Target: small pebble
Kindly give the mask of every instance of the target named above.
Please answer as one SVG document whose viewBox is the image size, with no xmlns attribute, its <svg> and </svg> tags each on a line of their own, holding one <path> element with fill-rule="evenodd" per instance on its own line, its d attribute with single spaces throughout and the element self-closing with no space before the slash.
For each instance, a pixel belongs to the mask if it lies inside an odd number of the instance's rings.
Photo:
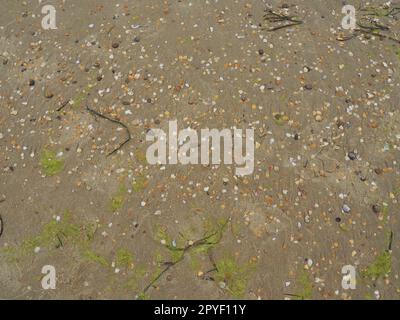
<svg viewBox="0 0 400 320">
<path fill-rule="evenodd" d="M 350 160 L 356 160 L 357 158 L 357 154 L 354 152 L 352 151 L 347 154 L 349 155 L 347 155 Z"/>
<path fill-rule="evenodd" d="M 347 204 L 344 204 L 342 208 L 342 211 L 345 213 L 350 213 L 351 209 Z"/>
<path fill-rule="evenodd" d="M 372 204 L 372 209 L 374 213 L 378 214 L 380 211 L 380 206 L 376 204 L 374 204 L 373 206 Z"/>
<path fill-rule="evenodd" d="M 321 122 L 323 118 L 322 117 L 320 114 L 318 114 L 315 116 L 315 120 L 318 122 Z"/>
<path fill-rule="evenodd" d="M 45 98 L 49 99 L 53 98 L 54 95 L 50 90 L 46 89 L 45 92 Z"/>
</svg>

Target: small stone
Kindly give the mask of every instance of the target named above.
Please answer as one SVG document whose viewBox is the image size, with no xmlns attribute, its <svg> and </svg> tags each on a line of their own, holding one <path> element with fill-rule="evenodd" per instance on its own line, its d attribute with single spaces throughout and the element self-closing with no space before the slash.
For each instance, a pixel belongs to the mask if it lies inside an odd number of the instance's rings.
<svg viewBox="0 0 400 320">
<path fill-rule="evenodd" d="M 339 119 L 336 123 L 337 128 L 344 128 L 345 124 L 345 122 L 343 122 L 343 121 Z"/>
<path fill-rule="evenodd" d="M 4 138 L 4 134 L 2 133 L 0 133 L 0 140 Z"/>
<path fill-rule="evenodd" d="M 114 42 L 113 44 L 112 42 L 112 48 L 117 49 L 119 47 L 119 43 L 118 42 Z"/>
<path fill-rule="evenodd" d="M 381 175 L 383 173 L 383 169 L 379 168 L 378 168 L 374 169 L 374 170 L 377 175 Z"/>
<path fill-rule="evenodd" d="M 367 99 L 372 99 L 376 96 L 372 93 L 368 92 L 366 95 Z"/>
<path fill-rule="evenodd" d="M 357 154 L 354 152 L 352 151 L 348 153 L 348 158 L 351 160 L 356 160 L 357 158 Z"/>
<path fill-rule="evenodd" d="M 373 206 L 372 204 L 372 209 L 375 214 L 378 214 L 380 211 L 380 206 L 376 204 L 374 204 Z"/>
<path fill-rule="evenodd" d="M 139 36 L 135 36 L 133 39 L 133 42 L 138 43 L 140 42 L 140 37 Z"/>
<path fill-rule="evenodd" d="M 313 88 L 314 87 L 310 84 L 307 84 L 303 87 L 307 90 L 312 90 Z"/>
<path fill-rule="evenodd" d="M 315 120 L 318 122 L 321 122 L 323 118 L 322 119 L 322 115 L 318 114 L 315 116 Z"/>
<path fill-rule="evenodd" d="M 345 213 L 350 213 L 351 209 L 347 204 L 344 204 L 342 208 L 342 211 Z"/>
<path fill-rule="evenodd" d="M 49 99 L 53 98 L 54 95 L 50 90 L 46 89 L 45 92 L 45 98 Z"/>
</svg>

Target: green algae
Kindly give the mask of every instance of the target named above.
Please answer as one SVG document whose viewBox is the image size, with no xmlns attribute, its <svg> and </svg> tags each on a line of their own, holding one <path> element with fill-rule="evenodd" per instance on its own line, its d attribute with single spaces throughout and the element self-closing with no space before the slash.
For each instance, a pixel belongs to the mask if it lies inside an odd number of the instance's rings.
<svg viewBox="0 0 400 320">
<path fill-rule="evenodd" d="M 57 158 L 57 156 L 55 152 L 45 149 L 42 153 L 40 159 L 40 165 L 43 170 L 47 176 L 52 176 L 56 175 L 61 172 L 64 168 L 64 160 L 62 159 Z"/>
</svg>

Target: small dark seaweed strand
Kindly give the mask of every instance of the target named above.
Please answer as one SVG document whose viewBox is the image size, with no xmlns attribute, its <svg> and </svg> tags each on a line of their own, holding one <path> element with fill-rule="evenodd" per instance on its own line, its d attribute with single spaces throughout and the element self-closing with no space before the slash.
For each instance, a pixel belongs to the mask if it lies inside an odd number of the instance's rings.
<svg viewBox="0 0 400 320">
<path fill-rule="evenodd" d="M 295 19 L 295 17 L 293 16 L 289 16 L 277 13 L 272 10 L 266 10 L 267 13 L 264 15 L 264 19 L 268 21 L 273 23 L 276 22 L 286 22 L 284 21 L 291 22 L 291 23 L 270 28 L 265 28 L 262 30 L 266 30 L 269 32 L 278 30 L 289 27 L 298 25 L 303 24 L 302 20 Z"/>
<path fill-rule="evenodd" d="M 367 30 L 358 29 L 361 33 L 368 34 L 374 36 L 376 36 L 382 39 L 387 39 L 395 42 L 400 44 L 400 40 L 393 37 L 392 36 L 384 35 L 380 33 L 375 32 Z"/>
<path fill-rule="evenodd" d="M 220 240 L 213 242 L 207 241 L 211 238 L 221 233 L 224 229 L 228 223 L 228 221 L 227 221 L 217 230 L 214 232 L 198 240 L 197 240 L 192 244 L 185 247 L 180 248 L 176 248 L 171 246 L 167 246 L 168 249 L 175 251 L 180 251 L 184 252 L 198 246 L 205 245 L 213 245 L 217 244 Z"/>
<path fill-rule="evenodd" d="M 400 13 L 400 7 L 395 7 L 393 8 L 385 14 L 382 16 L 387 17 L 394 17 L 398 14 Z M 378 14 L 375 10 L 375 12 L 370 12 L 372 11 L 367 9 L 369 8 L 365 8 L 358 11 L 367 12 L 365 15 L 366 16 L 374 16 L 374 17 L 378 16 Z"/>
<path fill-rule="evenodd" d="M 56 246 L 56 248 L 58 248 L 63 247 L 63 243 L 58 233 L 57 235 L 56 235 L 59 242 Z"/>
<path fill-rule="evenodd" d="M 365 25 L 359 22 L 356 24 L 362 29 L 369 30 L 373 32 L 377 30 L 386 31 L 390 30 L 390 28 L 384 25 L 382 25 L 376 22 L 371 22 L 372 24 L 372 26 Z"/>
<path fill-rule="evenodd" d="M 71 101 L 69 99 L 65 101 L 61 104 L 61 105 L 57 110 L 57 112 L 59 112 L 67 106 L 67 104 Z"/>
<path fill-rule="evenodd" d="M 362 33 L 358 31 L 360 30 L 355 30 L 353 34 L 347 37 L 341 38 L 337 37 L 336 40 L 342 42 L 348 41 L 355 38 L 361 34 Z"/>
<path fill-rule="evenodd" d="M 296 294 L 295 294 L 286 293 L 283 295 L 293 297 L 303 300 L 305 299 L 301 296 Z"/>
<path fill-rule="evenodd" d="M 106 156 L 110 156 L 114 154 L 120 150 L 123 146 L 129 142 L 132 138 L 129 128 L 123 123 L 122 122 L 115 119 L 111 118 L 96 111 L 87 106 L 86 108 L 88 112 L 94 115 L 114 123 L 120 125 L 118 126 L 122 126 L 126 131 L 128 136 L 126 140 L 123 142 L 115 149 Z"/>
<path fill-rule="evenodd" d="M 298 25 L 303 24 L 303 22 L 301 21 L 297 22 L 284 25 L 271 28 L 265 29 L 266 31 L 270 32 L 279 30 L 285 28 Z"/>
<path fill-rule="evenodd" d="M 303 21 L 301 20 L 295 19 L 295 16 L 291 16 L 277 13 L 272 10 L 267 10 L 266 12 L 268 13 L 264 14 L 264 19 L 268 20 L 266 21 L 274 22 L 287 21 L 297 23 L 303 23 Z"/>
<path fill-rule="evenodd" d="M 386 251 L 390 251 L 392 250 L 393 236 L 394 236 L 393 231 L 390 231 L 389 241 L 388 246 L 388 250 Z"/>
<path fill-rule="evenodd" d="M 182 261 L 185 257 L 185 253 L 198 246 L 206 244 L 216 244 L 222 239 L 220 239 L 216 242 L 209 242 L 208 240 L 219 233 L 224 229 L 228 222 L 226 222 L 220 229 L 213 233 L 196 241 L 191 245 L 189 245 L 183 248 L 174 248 L 174 250 L 178 251 L 182 251 L 182 253 L 179 259 L 173 262 L 167 262 L 163 264 L 167 266 L 166 267 L 143 289 L 142 294 L 145 294 L 162 276 L 164 274 L 171 268 Z"/>
<path fill-rule="evenodd" d="M 400 40 L 393 37 L 374 32 L 367 30 L 359 29 L 355 29 L 353 34 L 350 36 L 343 38 L 336 38 L 337 41 L 339 41 L 343 42 L 351 40 L 357 37 L 362 34 L 368 34 L 374 36 L 376 36 L 382 39 L 387 39 L 395 42 L 400 44 Z"/>
<path fill-rule="evenodd" d="M 394 17 L 398 14 L 400 13 L 400 7 L 395 7 L 397 8 L 394 8 L 389 12 L 388 16 Z"/>
<path fill-rule="evenodd" d="M 168 263 L 166 264 L 167 266 L 146 286 L 142 292 L 144 294 L 161 278 L 163 274 L 164 274 L 171 268 L 175 265 L 182 261 L 184 257 L 183 253 L 182 256 L 177 261 Z"/>
<path fill-rule="evenodd" d="M 4 228 L 4 225 L 3 220 L 1 214 L 0 217 L 0 238 L 2 236 Z"/>
</svg>

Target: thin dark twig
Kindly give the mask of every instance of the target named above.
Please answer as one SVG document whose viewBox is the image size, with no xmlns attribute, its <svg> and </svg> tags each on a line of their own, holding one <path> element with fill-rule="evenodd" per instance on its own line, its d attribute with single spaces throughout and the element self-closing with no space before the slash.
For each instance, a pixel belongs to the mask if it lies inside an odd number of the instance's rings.
<svg viewBox="0 0 400 320">
<path fill-rule="evenodd" d="M 115 149 L 106 156 L 110 156 L 116 153 L 117 152 L 126 144 L 132 139 L 131 133 L 129 129 L 125 124 L 118 120 L 111 118 L 92 109 L 87 106 L 86 108 L 88 112 L 94 115 L 107 120 L 116 124 L 117 124 L 125 129 L 127 134 L 127 138 Z"/>
</svg>

